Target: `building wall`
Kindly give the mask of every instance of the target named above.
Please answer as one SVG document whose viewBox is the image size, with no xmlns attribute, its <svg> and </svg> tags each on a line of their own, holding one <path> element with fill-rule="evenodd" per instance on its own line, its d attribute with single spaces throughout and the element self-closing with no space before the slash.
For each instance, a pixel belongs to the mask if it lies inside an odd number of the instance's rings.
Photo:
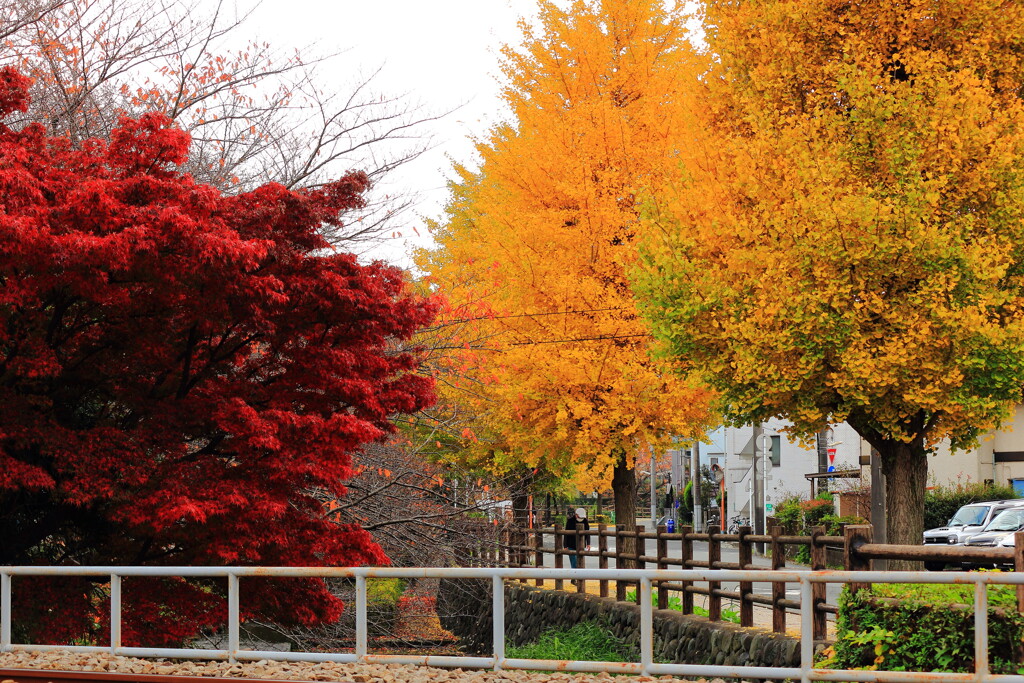
<svg viewBox="0 0 1024 683">
<path fill-rule="evenodd" d="M 952 484 L 992 480 L 999 483 L 1016 485 L 1024 498 L 1024 406 L 1018 406 L 1013 417 L 1001 430 L 990 432 L 981 437 L 979 447 L 971 451 L 951 453 L 947 443 L 942 443 L 929 460 L 929 484 Z"/>
<path fill-rule="evenodd" d="M 711 444 L 702 445 L 702 464 L 718 463 L 725 468 L 728 506 L 727 521 L 737 515 L 753 519 L 751 512 L 751 463 L 756 449 L 755 440 L 759 433 L 778 434 L 781 438 L 781 462 L 768 473 L 767 482 L 762 482 L 759 452 L 754 507 L 758 508 L 763 502 L 759 493 L 764 483 L 768 503 L 773 505 L 792 494 L 805 498 L 811 497 L 811 484 L 805 475 L 819 472 L 818 454 L 814 443 L 804 446 L 781 431 L 788 423 L 782 420 L 771 420 L 760 426 L 721 427 L 710 435 Z M 990 480 L 1015 486 L 1024 498 L 1024 405 L 1017 408 L 1014 418 L 1001 430 L 981 436 L 979 448 L 951 453 L 948 443 L 941 443 L 929 458 L 929 485 L 949 485 Z M 836 453 L 834 464 L 837 470 L 861 469 L 861 479 L 838 480 L 832 487 L 841 489 L 867 486 L 870 482 L 870 467 L 860 467 L 861 456 L 870 456 L 871 448 L 847 423 L 833 426 L 833 437 Z"/>
<path fill-rule="evenodd" d="M 814 443 L 804 445 L 780 431 L 788 424 L 781 420 L 771 420 L 760 426 L 721 427 L 710 435 L 711 444 L 702 445 L 702 464 L 710 465 L 716 463 L 724 466 L 726 474 L 727 502 L 727 520 L 738 515 L 753 520 L 752 510 L 758 509 L 766 502 L 773 506 L 791 494 L 806 498 L 811 496 L 811 483 L 804 475 L 819 473 L 818 453 Z M 834 464 L 837 470 L 859 468 L 859 457 L 863 449 L 862 441 L 853 429 L 844 423 L 833 428 L 836 453 Z M 771 468 L 765 479 L 762 475 L 762 455 L 756 448 L 755 437 L 761 433 L 780 436 L 780 463 Z M 755 459 L 757 463 L 755 486 L 751 487 L 752 463 Z M 761 490 L 765 491 L 766 499 L 761 498 Z"/>
</svg>

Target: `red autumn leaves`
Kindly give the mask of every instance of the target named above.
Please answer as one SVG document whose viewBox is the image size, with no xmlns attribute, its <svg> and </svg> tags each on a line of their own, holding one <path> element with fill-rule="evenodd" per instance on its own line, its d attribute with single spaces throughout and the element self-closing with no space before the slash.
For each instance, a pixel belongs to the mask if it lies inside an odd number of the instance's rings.
<svg viewBox="0 0 1024 683">
<path fill-rule="evenodd" d="M 408 293 L 401 271 L 381 264 L 359 265 L 353 255 L 334 252 L 319 231 L 360 206 L 369 181 L 357 172 L 315 190 L 292 191 L 273 183 L 234 197 L 197 183 L 178 169 L 188 155 L 189 138 L 157 113 L 124 120 L 108 141 L 90 140 L 77 147 L 35 125 L 16 131 L 0 125 L 0 525 L 3 564 L 354 565 L 386 561 L 366 531 L 325 520 L 313 490 L 344 496 L 353 449 L 392 430 L 391 415 L 418 410 L 433 400 L 432 381 L 415 374 L 419 356 L 401 347 L 435 312 L 434 302 Z M 125 591 L 126 641 L 159 644 L 187 636 L 180 624 L 213 625 L 223 618 L 223 601 L 208 599 L 210 585 L 141 581 Z M 103 613 L 103 588 L 82 580 L 33 586 L 15 581 L 15 606 L 32 630 L 29 637 L 78 637 L 89 633 L 94 620 L 88 609 L 34 613 L 30 591 L 46 591 L 54 604 L 87 605 Z M 250 616 L 310 624 L 337 617 L 341 607 L 319 582 L 291 581 L 286 591 L 252 590 L 243 606 Z M 0 116 L 26 108 L 28 81 L 10 68 L 0 70 Z"/>
</svg>

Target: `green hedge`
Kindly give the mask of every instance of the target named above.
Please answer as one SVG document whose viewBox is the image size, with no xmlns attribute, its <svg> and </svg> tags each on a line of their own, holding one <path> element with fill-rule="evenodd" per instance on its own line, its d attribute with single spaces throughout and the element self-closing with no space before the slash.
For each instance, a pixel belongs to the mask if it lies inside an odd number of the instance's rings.
<svg viewBox="0 0 1024 683">
<path fill-rule="evenodd" d="M 845 589 L 840 601 L 836 642 L 826 651 L 828 658 L 819 664 L 825 668 L 907 671 L 974 672 L 974 633 L 973 586 L 880 584 L 852 595 Z M 989 652 L 991 672 L 1002 674 L 1024 674 L 1024 615 L 1017 612 L 1014 586 L 990 586 L 989 591 Z"/>
</svg>

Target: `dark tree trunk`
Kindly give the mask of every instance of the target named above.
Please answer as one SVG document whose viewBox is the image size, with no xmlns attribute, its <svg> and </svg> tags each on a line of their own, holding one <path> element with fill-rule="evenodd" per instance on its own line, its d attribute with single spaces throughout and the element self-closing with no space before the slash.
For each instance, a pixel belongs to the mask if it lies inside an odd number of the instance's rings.
<svg viewBox="0 0 1024 683">
<path fill-rule="evenodd" d="M 878 449 L 882 459 L 882 466 L 886 479 L 886 514 L 887 542 L 891 544 L 916 546 L 922 543 L 923 531 L 924 501 L 928 464 L 922 438 L 910 443 L 884 441 Z M 922 568 L 919 562 L 904 560 L 890 560 L 887 568 L 891 570 L 918 570 Z"/>
<path fill-rule="evenodd" d="M 916 435 L 909 443 L 885 437 L 875 429 L 873 421 L 864 410 L 854 410 L 848 415 L 847 422 L 877 450 L 881 457 L 883 473 L 886 479 L 886 494 L 885 498 L 887 543 L 891 544 L 919 546 L 923 540 L 924 499 L 928 467 L 927 454 L 924 447 L 925 435 L 930 431 L 932 417 L 922 411 L 907 420 L 908 431 Z M 921 563 L 904 560 L 889 560 L 887 566 L 888 570 L 920 570 Z"/>
<path fill-rule="evenodd" d="M 635 469 L 628 467 L 626 456 L 622 454 L 613 471 L 612 487 L 614 496 L 614 506 L 617 526 L 621 527 L 625 526 L 628 531 L 632 532 L 636 524 L 636 491 L 637 487 Z M 623 546 L 619 552 L 632 555 L 636 554 L 636 541 L 635 536 L 626 536 L 618 540 Z M 623 561 L 620 566 L 624 568 L 636 568 L 637 563 L 633 561 Z"/>
<path fill-rule="evenodd" d="M 520 565 L 525 564 L 525 552 L 522 548 L 526 542 L 526 530 L 529 526 L 529 499 L 532 489 L 533 476 L 532 471 L 527 470 L 523 477 L 514 482 L 510 492 L 513 514 L 512 526 L 513 530 L 509 540 L 515 549 L 511 552 L 513 564 Z"/>
</svg>

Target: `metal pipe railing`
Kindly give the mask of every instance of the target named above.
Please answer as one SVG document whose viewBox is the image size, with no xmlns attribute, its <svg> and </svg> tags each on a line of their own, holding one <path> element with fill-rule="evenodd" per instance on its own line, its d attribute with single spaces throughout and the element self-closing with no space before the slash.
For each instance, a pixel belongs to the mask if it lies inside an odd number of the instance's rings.
<svg viewBox="0 0 1024 683">
<path fill-rule="evenodd" d="M 1024 676 L 993 675 L 989 672 L 987 586 L 997 584 L 1024 586 L 1024 573 L 832 571 L 623 569 L 475 568 L 156 567 L 27 567 L 0 567 L 0 629 L 3 651 L 48 651 L 107 652 L 123 656 L 247 660 L 418 664 L 443 667 L 547 669 L 580 672 L 607 671 L 617 673 L 743 678 L 760 678 L 898 683 L 925 680 L 936 683 L 976 681 L 987 683 L 1024 683 Z M 976 671 L 972 674 L 872 671 L 823 670 L 813 668 L 813 586 L 828 583 L 874 583 L 974 584 L 974 595 Z M 656 582 L 786 582 L 799 584 L 801 598 L 800 667 L 761 667 L 654 663 L 653 653 L 652 585 Z M 589 662 L 510 659 L 505 656 L 505 616 L 504 581 L 541 578 L 631 581 L 640 585 L 640 662 L 628 663 Z M 487 657 L 379 655 L 367 653 L 366 580 L 372 578 L 490 578 L 493 590 L 493 656 Z M 287 577 L 355 578 L 357 585 L 357 645 L 355 653 L 307 653 L 242 650 L 237 635 L 239 627 L 239 579 L 251 577 Z M 228 577 L 228 613 L 229 649 L 223 650 L 124 647 L 119 643 L 121 591 L 121 579 L 131 576 Z M 11 643 L 11 581 L 14 576 L 111 576 L 111 643 L 109 647 L 33 645 Z"/>
</svg>

